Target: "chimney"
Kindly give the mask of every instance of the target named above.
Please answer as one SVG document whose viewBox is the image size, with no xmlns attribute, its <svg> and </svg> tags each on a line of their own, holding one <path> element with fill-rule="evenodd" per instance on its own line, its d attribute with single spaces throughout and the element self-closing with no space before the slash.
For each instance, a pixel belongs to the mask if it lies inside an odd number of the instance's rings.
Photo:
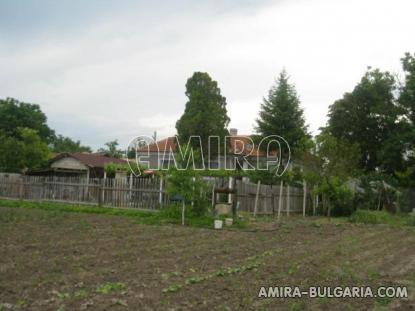
<svg viewBox="0 0 415 311">
<path fill-rule="evenodd" d="M 229 131 L 230 136 L 237 136 L 238 134 L 238 130 L 235 128 L 230 128 Z"/>
</svg>

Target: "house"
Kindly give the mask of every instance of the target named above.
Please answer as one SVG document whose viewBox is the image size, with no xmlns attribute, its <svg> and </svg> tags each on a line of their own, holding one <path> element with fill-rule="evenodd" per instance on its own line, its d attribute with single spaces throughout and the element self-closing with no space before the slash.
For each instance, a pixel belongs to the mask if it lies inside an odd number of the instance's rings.
<svg viewBox="0 0 415 311">
<path fill-rule="evenodd" d="M 101 178 L 106 176 L 104 169 L 105 164 L 111 163 L 118 164 L 125 164 L 128 162 L 122 159 L 116 158 L 100 153 L 59 153 L 49 161 L 49 168 L 41 170 L 27 172 L 27 175 L 42 175 L 65 176 L 83 176 L 91 178 Z"/>
<path fill-rule="evenodd" d="M 210 169 L 226 168 L 230 169 L 241 168 L 245 169 L 249 167 L 249 164 L 256 165 L 257 157 L 261 160 L 266 159 L 265 154 L 254 146 L 252 139 L 250 135 L 238 135 L 237 130 L 235 129 L 230 129 L 230 135 L 227 140 L 228 144 L 228 153 L 219 155 L 217 158 L 210 162 Z M 172 136 L 139 148 L 136 155 L 140 163 L 147 166 L 152 169 L 157 169 L 170 167 L 174 166 L 174 156 L 177 160 L 177 154 L 179 151 L 177 144 L 177 138 Z"/>
</svg>

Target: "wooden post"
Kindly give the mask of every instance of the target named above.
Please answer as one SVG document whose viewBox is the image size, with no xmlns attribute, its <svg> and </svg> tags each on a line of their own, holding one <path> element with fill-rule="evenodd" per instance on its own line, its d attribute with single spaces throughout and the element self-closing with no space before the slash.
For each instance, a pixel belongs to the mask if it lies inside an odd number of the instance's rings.
<svg viewBox="0 0 415 311">
<path fill-rule="evenodd" d="M 270 187 L 271 197 L 271 202 L 272 214 L 274 218 L 275 216 L 275 209 L 274 194 L 272 186 L 272 183 Z"/>
<path fill-rule="evenodd" d="M 89 201 L 89 182 L 90 174 L 90 170 L 88 167 L 86 177 L 86 189 L 85 187 L 86 193 L 86 201 Z"/>
<path fill-rule="evenodd" d="M 46 198 L 46 177 L 44 177 L 40 180 L 42 180 L 41 185 L 41 195 L 40 200 L 45 200 Z"/>
<path fill-rule="evenodd" d="M 232 215 L 235 222 L 237 218 L 237 210 L 239 206 L 239 202 L 237 200 L 237 191 L 236 187 L 232 190 L 234 191 L 232 195 L 233 195 L 232 202 Z"/>
<path fill-rule="evenodd" d="M 133 181 L 133 175 L 134 174 L 130 173 L 129 180 L 129 205 L 132 206 L 133 206 L 133 197 L 132 193 Z"/>
<path fill-rule="evenodd" d="M 159 202 L 160 206 L 162 205 L 163 201 L 163 178 L 164 177 L 160 176 L 159 192 Z"/>
<path fill-rule="evenodd" d="M 260 189 L 261 181 L 259 180 L 258 179 L 256 194 L 254 208 L 254 217 L 256 217 L 258 204 L 259 193 Z"/>
<path fill-rule="evenodd" d="M 303 182 L 303 217 L 305 217 L 306 208 L 306 204 L 307 190 L 307 185 L 305 179 Z"/>
<path fill-rule="evenodd" d="M 287 208 L 286 212 L 288 217 L 290 214 L 290 186 L 291 185 L 287 184 L 287 197 L 286 195 L 287 203 L 287 207 L 285 208 Z"/>
<path fill-rule="evenodd" d="M 278 221 L 280 220 L 282 205 L 283 196 L 282 198 L 283 192 L 283 182 L 281 179 L 279 193 L 278 211 Z"/>
<path fill-rule="evenodd" d="M 23 199 L 24 189 L 24 180 L 22 176 L 20 176 L 19 179 L 20 183 L 19 181 L 19 198 L 22 199 Z"/>
<path fill-rule="evenodd" d="M 101 179 L 99 188 L 98 199 L 98 205 L 101 206 L 103 205 L 105 201 L 104 202 L 105 196 L 104 197 L 105 188 L 104 190 L 105 184 L 105 179 Z"/>
<path fill-rule="evenodd" d="M 212 210 L 214 211 L 216 201 L 215 188 L 215 184 L 214 182 L 212 189 Z"/>
<path fill-rule="evenodd" d="M 319 197 L 320 196 L 316 195 L 316 201 L 315 205 L 316 203 L 316 208 L 318 208 L 319 204 Z M 315 213 L 316 215 L 316 210 Z"/>
<path fill-rule="evenodd" d="M 233 177 L 230 176 L 228 181 L 229 187 L 229 189 L 233 189 Z M 228 204 L 232 204 L 232 194 L 228 194 Z"/>
<path fill-rule="evenodd" d="M 182 204 L 182 226 L 184 226 L 185 222 L 184 224 L 185 220 L 185 202 L 183 199 Z"/>
</svg>

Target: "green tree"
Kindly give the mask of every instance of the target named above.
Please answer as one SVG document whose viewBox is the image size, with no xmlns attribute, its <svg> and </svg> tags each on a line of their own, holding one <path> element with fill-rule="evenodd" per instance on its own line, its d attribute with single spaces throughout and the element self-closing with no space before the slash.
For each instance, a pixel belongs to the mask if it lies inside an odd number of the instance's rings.
<svg viewBox="0 0 415 311">
<path fill-rule="evenodd" d="M 397 104 L 396 99 L 394 95 L 397 89 L 394 77 L 388 72 L 383 72 L 377 69 L 372 70 L 370 67 L 353 91 L 344 95 L 342 99 L 338 100 L 329 107 L 329 118 L 327 130 L 335 137 L 350 143 L 358 143 L 360 151 L 359 159 L 361 168 L 367 171 L 373 171 L 378 168 L 382 168 L 388 172 L 392 172 L 402 163 L 403 147 L 397 143 L 402 124 L 398 122 L 402 111 Z"/>
<path fill-rule="evenodd" d="M 396 173 L 401 185 L 406 187 L 415 185 L 415 54 L 406 53 L 404 57 L 401 59 L 403 70 L 405 74 L 404 84 L 401 86 L 399 99 L 399 103 L 404 111 L 404 117 L 402 122 L 405 126 L 404 134 L 401 133 L 400 137 L 400 141 L 396 141 L 397 145 L 401 145 L 404 149 L 404 153 L 405 167 Z"/>
<path fill-rule="evenodd" d="M 209 136 L 219 136 L 221 142 L 223 143 L 225 135 L 228 135 L 227 127 L 230 120 L 227 115 L 226 102 L 226 98 L 222 96 L 217 82 L 213 80 L 207 73 L 200 72 L 196 72 L 187 80 L 185 93 L 188 98 L 183 115 L 179 119 L 176 124 L 177 133 L 179 138 L 180 144 L 186 144 L 191 136 L 200 136 L 203 150 L 204 159 L 207 160 L 209 140 Z M 191 146 L 195 149 L 200 149 L 198 140 L 191 140 Z M 211 155 L 215 156 L 218 151 L 215 144 L 211 144 Z"/>
<path fill-rule="evenodd" d="M 318 186 L 318 193 L 323 194 L 323 204 L 329 216 L 333 208 L 336 215 L 346 215 L 351 213 L 353 209 L 352 193 L 347 183 L 350 179 L 358 175 L 359 148 L 359 144 L 353 144 L 335 137 L 327 131 L 324 131 L 316 137 L 316 147 L 318 160 L 317 163 L 320 163 Z M 312 169 L 309 172 L 316 182 L 316 175 Z"/>
<path fill-rule="evenodd" d="M 300 107 L 300 101 L 295 88 L 292 84 L 289 83 L 289 78 L 285 70 L 280 73 L 275 85 L 270 90 L 267 98 L 264 98 L 259 114 L 259 117 L 256 121 L 257 125 L 256 130 L 263 138 L 272 135 L 278 135 L 284 138 L 288 143 L 292 149 L 297 150 L 303 149 L 305 143 L 309 138 L 304 118 L 303 111 Z"/>
<path fill-rule="evenodd" d="M 37 133 L 35 130 L 27 128 L 17 128 L 16 131 L 17 137 L 8 136 L 2 131 L 0 131 L 0 141 L 3 141 L 0 145 L 0 171 L 9 172 L 20 172 L 25 169 L 38 169 L 46 166 L 49 154 L 49 149 L 47 145 Z"/>
<path fill-rule="evenodd" d="M 58 136 L 54 138 L 52 143 L 51 146 L 52 151 L 57 153 L 66 152 L 92 152 L 91 148 L 88 146 L 83 146 L 79 140 L 75 141 L 68 137 L 65 137 L 61 135 L 58 135 Z"/>
<path fill-rule="evenodd" d="M 17 138 L 20 134 L 17 128 L 29 128 L 36 131 L 41 139 L 47 142 L 51 142 L 54 136 L 54 132 L 47 124 L 47 117 L 41 110 L 39 105 L 21 102 L 12 98 L 8 98 L 4 100 L 0 99 L 0 130 L 2 130 L 5 135 Z"/>
<path fill-rule="evenodd" d="M 403 68 L 405 75 L 405 83 L 401 90 L 399 100 L 400 104 L 404 107 L 406 115 L 411 124 L 415 127 L 415 54 L 411 55 L 410 53 L 406 53 L 404 57 L 401 59 Z"/>
<path fill-rule="evenodd" d="M 101 148 L 97 151 L 100 152 L 107 153 L 108 155 L 112 157 L 121 158 L 123 155 L 123 151 L 118 149 L 118 144 L 119 146 L 118 140 L 114 140 L 106 143 L 105 144 L 106 148 Z"/>
</svg>

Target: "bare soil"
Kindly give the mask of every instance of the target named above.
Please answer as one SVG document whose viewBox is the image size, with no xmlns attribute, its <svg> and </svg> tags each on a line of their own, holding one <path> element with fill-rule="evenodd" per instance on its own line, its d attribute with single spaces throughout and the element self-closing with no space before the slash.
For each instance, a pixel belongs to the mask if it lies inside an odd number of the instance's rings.
<svg viewBox="0 0 415 311">
<path fill-rule="evenodd" d="M 169 225 L 155 226 L 136 224 L 133 218 L 116 216 L 68 213 L 26 209 L 0 207 L 0 310 L 111 310 L 391 310 L 412 310 L 415 306 L 415 229 L 408 227 L 394 227 L 379 225 L 358 225 L 315 218 L 287 217 L 279 224 L 273 221 L 259 222 L 246 229 L 219 231 Z M 261 299 L 257 296 L 261 286 L 302 286 L 325 286 L 408 286 L 409 299 L 350 298 L 288 299 L 277 298 Z"/>
</svg>

